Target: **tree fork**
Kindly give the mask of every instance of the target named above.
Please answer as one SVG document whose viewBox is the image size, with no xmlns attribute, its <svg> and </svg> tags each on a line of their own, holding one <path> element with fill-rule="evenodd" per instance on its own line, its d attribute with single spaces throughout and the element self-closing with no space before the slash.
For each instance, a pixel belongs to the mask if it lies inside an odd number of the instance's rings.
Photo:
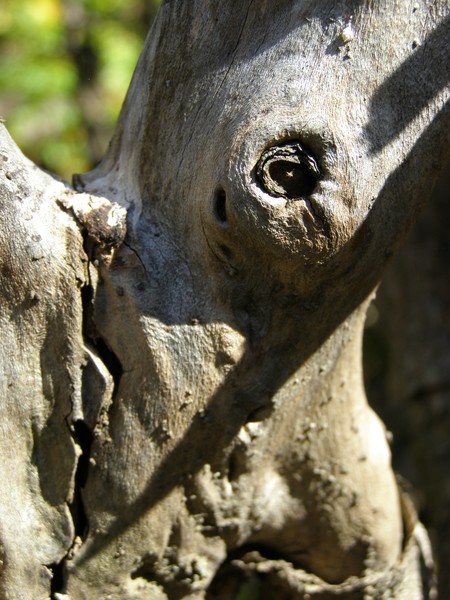
<svg viewBox="0 0 450 600">
<path fill-rule="evenodd" d="M 1 592 L 5 598 L 49 598 L 53 564 L 62 580 L 53 594 L 58 599 L 233 598 L 243 586 L 262 581 L 261 597 L 294 598 L 427 598 L 434 587 L 420 572 L 424 562 L 430 567 L 426 536 L 395 480 L 383 425 L 367 404 L 361 371 L 361 343 L 366 309 L 389 257 L 428 197 L 448 146 L 447 2 L 333 2 L 225 3 L 164 1 L 140 58 L 109 152 L 94 172 L 74 178 L 75 190 L 36 169 L 2 136 L 2 382 L 2 514 L 0 524 Z M 81 444 L 89 457 L 77 474 Z"/>
</svg>

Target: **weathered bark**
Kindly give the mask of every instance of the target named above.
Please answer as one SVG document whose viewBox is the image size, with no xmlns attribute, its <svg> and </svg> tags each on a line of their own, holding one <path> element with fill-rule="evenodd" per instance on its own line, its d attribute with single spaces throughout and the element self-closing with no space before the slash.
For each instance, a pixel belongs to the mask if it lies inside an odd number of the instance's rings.
<svg viewBox="0 0 450 600">
<path fill-rule="evenodd" d="M 407 501 L 401 501 L 382 424 L 366 403 L 361 371 L 361 340 L 366 307 L 387 260 L 427 195 L 448 142 L 445 77 L 446 3 L 360 2 L 180 2 L 164 2 L 144 49 L 107 156 L 94 172 L 75 178 L 78 194 L 34 170 L 7 145 L 4 156 L 24 172 L 4 200 L 2 245 L 20 272 L 2 271 L 15 288 L 4 296 L 6 316 L 30 287 L 51 290 L 30 307 L 20 305 L 16 330 L 5 329 L 6 382 L 18 368 L 16 396 L 5 390 L 3 455 L 19 439 L 14 455 L 18 474 L 3 513 L 11 515 L 12 501 L 24 514 L 32 509 L 40 516 L 2 521 L 4 598 L 48 597 L 50 572 L 39 565 L 61 562 L 64 580 L 53 583 L 56 598 L 231 598 L 248 578 L 263 582 L 263 598 L 425 598 L 429 590 L 420 568 L 428 559 L 425 537 Z M 43 244 L 50 265 L 35 272 L 27 254 L 32 225 L 40 213 L 45 214 Z M 47 543 L 30 551 L 31 520 Z M 83 230 L 90 263 L 86 264 L 81 237 L 65 211 L 71 211 Z M 16 201 L 36 187 L 42 192 L 30 203 Z M 26 573 L 41 569 L 46 577 L 23 582 Z M 76 442 L 83 447 L 84 457 L 77 462 Z M 17 552 L 23 575 L 13 568 Z M 124 239 L 124 207 L 127 211 L 127 231 Z M 23 286 L 22 271 L 32 283 Z"/>
<path fill-rule="evenodd" d="M 1 363 L 0 442 L 1 503 L 0 524 L 0 597 L 6 599 L 48 599 L 52 576 L 51 568 L 62 560 L 73 542 L 74 526 L 69 506 L 74 500 L 74 478 L 79 452 L 71 429 L 75 420 L 83 415 L 81 403 L 82 374 L 87 358 L 83 349 L 81 287 L 85 283 L 87 261 L 82 250 L 82 237 L 72 217 L 61 210 L 54 200 L 66 190 L 64 185 L 38 170 L 19 153 L 0 124 L 2 142 L 0 154 L 1 172 L 0 190 L 1 208 L 1 281 L 0 312 L 2 339 Z"/>
<path fill-rule="evenodd" d="M 449 192 L 450 188 L 449 167 L 447 163 L 446 176 L 440 181 L 431 201 L 410 236 L 387 271 L 380 289 L 379 304 L 382 316 L 380 327 L 383 331 L 389 350 L 389 399 L 394 429 L 399 431 L 404 441 L 402 452 L 408 455 L 416 468 L 411 474 L 422 495 L 422 512 L 432 530 L 432 539 L 435 543 L 438 568 L 439 598 L 450 598 L 450 573 L 447 566 L 450 554 L 450 475 L 449 471 L 450 451 L 449 431 L 450 427 L 450 324 L 448 310 L 450 303 L 450 289 L 448 278 L 450 239 L 448 224 L 450 220 Z"/>
</svg>

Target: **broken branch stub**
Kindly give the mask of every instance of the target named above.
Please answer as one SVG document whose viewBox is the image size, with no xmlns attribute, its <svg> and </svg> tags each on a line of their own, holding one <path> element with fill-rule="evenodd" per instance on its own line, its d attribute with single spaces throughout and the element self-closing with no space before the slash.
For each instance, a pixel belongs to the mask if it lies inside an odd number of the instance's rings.
<svg viewBox="0 0 450 600">
<path fill-rule="evenodd" d="M 446 89 L 433 76 L 436 63 L 427 64 L 426 111 L 420 96 L 409 98 L 395 92 L 419 75 L 410 40 L 419 39 L 441 53 L 440 38 L 433 33 L 443 23 L 444 3 L 424 2 L 413 11 L 404 3 L 323 2 L 259 3 L 253 1 L 218 3 L 164 1 L 144 49 L 107 156 L 92 173 L 77 177 L 77 189 L 90 197 L 106 198 L 128 209 L 125 243 L 107 253 L 94 249 L 95 265 L 90 268 L 92 299 L 84 327 L 115 380 L 113 395 L 102 398 L 93 430 L 89 471 L 82 493 L 87 528 L 65 562 L 64 593 L 72 600 L 101 597 L 115 599 L 232 597 L 249 572 L 266 579 L 273 590 L 289 589 L 292 598 L 381 594 L 387 587 L 397 600 L 425 596 L 414 518 L 404 509 L 392 470 L 383 426 L 366 403 L 361 370 L 361 340 L 366 307 L 387 258 L 425 197 L 444 148 Z M 351 21 L 353 35 L 342 52 L 342 33 Z"/>
<path fill-rule="evenodd" d="M 257 179 L 264 190 L 272 196 L 277 197 L 285 197 L 292 200 L 308 197 L 313 191 L 320 176 L 320 172 L 314 157 L 304 149 L 299 141 L 291 141 L 268 149 L 263 153 L 256 166 Z"/>
</svg>

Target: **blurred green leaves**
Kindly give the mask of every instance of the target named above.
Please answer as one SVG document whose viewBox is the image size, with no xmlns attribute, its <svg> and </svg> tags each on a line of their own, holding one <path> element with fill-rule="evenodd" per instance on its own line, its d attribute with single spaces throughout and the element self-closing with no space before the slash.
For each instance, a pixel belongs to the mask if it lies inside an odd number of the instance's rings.
<svg viewBox="0 0 450 600">
<path fill-rule="evenodd" d="M 26 155 L 39 165 L 69 179 L 72 173 L 89 170 L 103 155 L 110 137 L 147 32 L 160 0 L 2 0 L 0 7 L 0 114 L 5 120 L 10 133 Z"/>
</svg>

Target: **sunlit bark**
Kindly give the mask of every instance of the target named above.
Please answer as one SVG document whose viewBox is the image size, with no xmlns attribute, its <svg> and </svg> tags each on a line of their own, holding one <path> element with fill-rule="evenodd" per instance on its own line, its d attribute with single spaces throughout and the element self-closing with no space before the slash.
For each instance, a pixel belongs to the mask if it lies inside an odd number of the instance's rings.
<svg viewBox="0 0 450 600">
<path fill-rule="evenodd" d="M 0 585 L 4 598 L 54 598 L 87 599 L 233 598 L 244 585 L 261 585 L 261 598 L 391 598 L 408 600 L 428 597 L 426 536 L 395 482 L 384 427 L 367 404 L 361 372 L 361 340 L 367 304 L 396 245 L 427 198 L 449 140 L 446 77 L 446 2 L 279 2 L 164 1 L 145 46 L 107 156 L 95 171 L 75 178 L 75 191 L 37 171 L 19 155 L 4 134 L 2 183 L 2 306 L 3 347 L 1 464 L 3 485 L 0 535 L 3 569 Z"/>
</svg>

